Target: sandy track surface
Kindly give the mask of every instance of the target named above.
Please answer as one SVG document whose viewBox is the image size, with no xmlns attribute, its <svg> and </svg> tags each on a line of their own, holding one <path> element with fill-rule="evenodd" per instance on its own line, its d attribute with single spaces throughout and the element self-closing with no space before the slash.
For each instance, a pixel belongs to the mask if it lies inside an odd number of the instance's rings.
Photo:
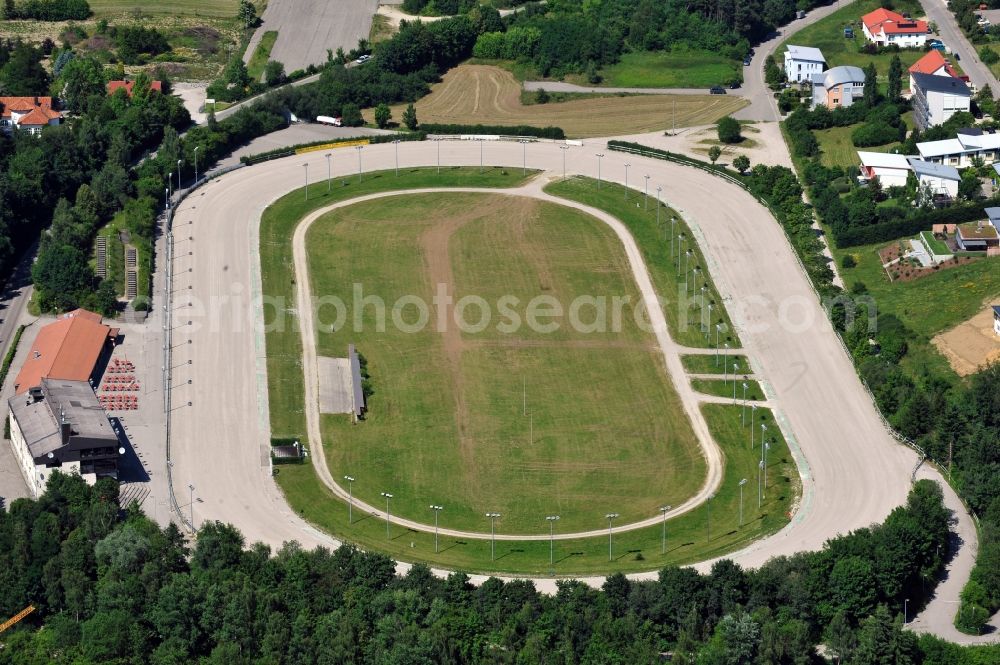
<svg viewBox="0 0 1000 665">
<path fill-rule="evenodd" d="M 798 512 L 782 531 L 728 557 L 743 566 L 757 566 L 773 556 L 818 549 L 831 537 L 880 521 L 905 500 L 917 455 L 894 441 L 886 431 L 780 227 L 747 192 L 699 170 L 631 155 L 608 153 L 604 163 L 604 178 L 622 182 L 626 159 L 664 186 L 665 199 L 695 226 L 712 276 L 722 292 L 756 370 L 771 382 L 778 411 L 803 480 L 803 499 Z M 213 315 L 193 323 L 195 309 L 178 296 L 172 318 L 176 329 L 174 438 L 174 477 L 177 488 L 195 484 L 202 502 L 195 506 L 196 520 L 211 518 L 233 523 L 250 540 L 277 545 L 293 539 L 308 547 L 335 544 L 337 540 L 312 528 L 291 512 L 269 474 L 267 456 L 269 432 L 262 313 L 249 305 L 251 293 L 260 288 L 257 230 L 263 208 L 301 183 L 303 160 L 317 173 L 325 158 L 318 154 L 271 162 L 225 175 L 191 197 L 179 209 L 175 293 L 189 292 L 189 302 L 214 300 Z M 549 143 L 528 145 L 528 166 L 562 173 L 562 152 Z M 435 164 L 435 148 L 421 143 L 399 144 L 400 163 L 402 167 Z M 595 176 L 594 152 L 603 148 L 603 142 L 572 149 L 567 163 L 573 173 Z M 456 142 L 441 147 L 443 165 L 479 163 L 479 146 Z M 514 167 L 521 165 L 521 144 L 490 144 L 486 163 Z M 933 633 L 945 631 L 956 607 L 943 598 L 932 602 L 925 613 L 934 622 Z M 392 144 L 365 148 L 365 169 L 380 170 L 393 167 Z M 958 561 L 949 574 L 961 585 L 968 577 L 970 563 Z M 976 546 L 974 527 L 963 541 L 960 553 Z M 555 580 L 536 580 L 539 589 L 554 592 Z M 181 243 L 189 233 L 192 255 L 184 255 Z M 347 163 L 336 165 L 336 176 L 352 172 Z M 959 511 L 958 527 L 972 519 Z M 194 379 L 194 384 L 183 383 L 183 371 Z M 633 577 L 655 579 L 656 571 Z"/>
<path fill-rule="evenodd" d="M 414 104 L 421 123 L 557 126 L 563 128 L 569 137 L 590 137 L 647 132 L 668 129 L 674 124 L 679 127 L 709 124 L 740 109 L 747 102 L 739 97 L 703 95 L 650 95 L 623 97 L 614 96 L 526 106 L 521 103 L 521 87 L 510 72 L 497 67 L 481 65 L 460 65 L 446 73 L 441 82 L 432 86 L 432 92 Z M 400 118 L 406 105 L 393 107 L 393 118 Z"/>
</svg>

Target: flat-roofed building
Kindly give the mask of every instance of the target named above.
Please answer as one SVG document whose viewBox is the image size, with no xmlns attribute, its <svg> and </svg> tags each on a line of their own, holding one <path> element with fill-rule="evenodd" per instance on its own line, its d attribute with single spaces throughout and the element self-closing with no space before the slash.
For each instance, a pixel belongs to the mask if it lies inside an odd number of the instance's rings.
<svg viewBox="0 0 1000 665">
<path fill-rule="evenodd" d="M 120 454 L 119 440 L 110 423 L 89 382 L 57 379 L 42 379 L 39 385 L 26 394 L 16 395 L 8 401 L 10 413 L 9 420 L 11 447 L 32 496 L 36 499 L 42 494 L 53 471 L 58 470 L 68 474 L 76 473 L 91 483 L 102 477 L 117 477 L 117 461 Z"/>
<path fill-rule="evenodd" d="M 860 171 L 866 179 L 878 179 L 880 185 L 885 188 L 896 186 L 905 187 L 911 168 L 907 156 L 893 153 L 858 151 L 860 162 Z"/>
<path fill-rule="evenodd" d="M 972 92 L 964 81 L 950 76 L 940 76 L 915 72 L 910 72 L 912 96 L 911 100 L 916 124 L 921 131 L 932 126 L 941 125 L 958 112 L 970 112 Z"/>
</svg>

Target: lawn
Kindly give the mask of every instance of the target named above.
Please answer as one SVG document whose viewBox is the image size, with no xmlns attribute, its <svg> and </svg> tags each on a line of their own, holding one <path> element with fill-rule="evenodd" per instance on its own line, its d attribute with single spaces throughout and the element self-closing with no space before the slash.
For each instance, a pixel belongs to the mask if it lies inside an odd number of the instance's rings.
<svg viewBox="0 0 1000 665">
<path fill-rule="evenodd" d="M 278 31 L 267 31 L 262 36 L 247 66 L 249 78 L 254 81 L 260 81 L 264 73 L 265 68 L 269 60 L 272 49 L 278 37 Z"/>
<path fill-rule="evenodd" d="M 730 365 L 734 361 L 739 363 L 740 367 L 750 367 L 745 356 L 739 355 L 720 356 L 718 359 L 716 355 L 698 355 L 684 355 L 681 359 L 684 367 L 686 371 L 692 374 L 717 374 L 721 375 L 729 371 L 727 366 L 725 369 L 721 359 L 723 357 L 727 358 Z"/>
<path fill-rule="evenodd" d="M 236 17 L 239 5 L 238 0 L 166 0 L 162 2 L 137 2 L 130 0 L 89 0 L 90 6 L 96 18 L 119 16 L 123 14 L 133 14 L 138 13 L 147 15 L 192 16 L 227 18 Z"/>
<path fill-rule="evenodd" d="M 788 44 L 820 48 L 829 67 L 844 65 L 863 67 L 874 62 L 880 78 L 886 77 L 893 54 L 868 55 L 860 50 L 866 42 L 860 24 L 861 16 L 883 6 L 883 0 L 858 0 L 820 20 L 804 28 L 780 45 L 775 51 L 775 58 L 779 66 L 783 66 L 783 55 Z M 909 11 L 914 18 L 925 15 L 916 0 L 898 0 L 892 4 L 896 12 Z M 903 50 L 898 53 L 903 65 L 904 70 L 925 54 L 922 50 Z M 843 28 L 850 24 L 854 25 L 855 39 L 847 39 L 843 38 Z"/>
<path fill-rule="evenodd" d="M 604 68 L 601 72 L 603 79 L 600 85 L 615 87 L 663 88 L 707 88 L 717 85 L 725 85 L 734 80 L 742 81 L 742 65 L 715 52 L 704 50 L 677 49 L 672 51 L 643 51 L 623 54 L 619 62 Z M 573 82 L 589 85 L 585 80 Z"/>
<path fill-rule="evenodd" d="M 685 346 L 702 348 L 713 347 L 715 342 L 714 325 L 721 323 L 724 336 L 719 343 L 729 342 L 731 347 L 736 348 L 739 344 L 720 297 L 708 272 L 702 269 L 694 280 L 696 297 L 682 295 L 688 286 L 682 274 L 688 261 L 676 258 L 681 247 L 680 240 L 676 241 L 675 258 L 671 257 L 672 234 L 679 238 L 682 233 L 688 238 L 683 249 L 693 249 L 689 268 L 705 266 L 704 258 L 699 248 L 691 243 L 692 233 L 681 217 L 664 206 L 658 229 L 655 198 L 651 195 L 647 205 L 636 205 L 644 197 L 630 189 L 631 200 L 625 200 L 625 189 L 621 185 L 605 183 L 599 191 L 594 180 L 587 178 L 571 178 L 551 184 L 544 190 L 552 194 L 590 205 L 612 214 L 626 225 L 638 244 L 659 296 L 670 332 L 674 340 Z M 704 297 L 706 308 L 702 308 L 701 286 L 706 286 Z M 707 304 L 715 303 L 709 316 Z M 712 332 L 704 333 L 705 323 Z M 675 218 L 677 222 L 672 227 L 670 220 Z"/>
<path fill-rule="evenodd" d="M 595 515 L 617 509 L 623 522 L 637 521 L 664 503 L 680 504 L 700 488 L 706 472 L 699 445 L 667 376 L 653 334 L 640 328 L 629 305 L 622 316 L 598 314 L 599 301 L 641 302 L 619 239 L 603 222 L 565 206 L 493 195 L 458 193 L 403 196 L 357 204 L 321 217 L 306 238 L 313 294 L 350 301 L 356 284 L 388 305 L 413 297 L 428 305 L 442 286 L 457 300 L 474 297 L 488 307 L 491 322 L 483 329 L 458 329 L 447 309 L 428 306 L 430 324 L 417 331 L 389 323 L 380 333 L 371 307 L 363 310 L 363 326 L 347 325 L 333 333 L 317 323 L 320 356 L 343 356 L 352 341 L 366 358 L 373 393 L 365 422 L 356 426 L 343 417 L 324 417 L 324 439 L 335 442 L 328 461 L 334 477 L 355 476 L 354 495 L 376 506 L 383 490 L 394 494 L 393 512 L 412 519 L 425 520 L 428 502 L 446 506 L 449 524 L 464 529 L 480 528 L 484 511 L 500 511 L 509 531 L 530 533 L 546 513 L 560 514 L 564 530 L 590 529 Z M 542 296 L 572 314 L 574 301 L 586 302 L 576 326 L 568 316 L 544 318 L 543 325 L 531 325 L 529 301 Z M 469 323 L 484 320 L 481 306 L 473 306 L 462 315 Z M 400 320 L 417 321 L 418 306 L 403 308 Z M 345 320 L 358 321 L 362 313 L 348 305 Z M 512 314 L 502 313 L 505 298 Z"/>
<path fill-rule="evenodd" d="M 899 144 L 896 140 L 884 145 L 859 148 L 853 145 L 851 135 L 854 130 L 861 126 L 861 123 L 844 127 L 832 127 L 824 130 L 812 130 L 822 151 L 821 162 L 825 165 L 831 167 L 839 166 L 845 168 L 859 165 L 858 151 L 877 152 L 887 152 Z M 914 128 L 912 112 L 906 112 L 902 117 L 904 124 L 910 129 Z"/>
<path fill-rule="evenodd" d="M 556 104 L 521 104 L 521 85 L 511 72 L 499 66 L 463 64 L 448 71 L 439 83 L 433 85 L 430 93 L 415 103 L 418 118 L 424 123 L 556 126 L 563 128 L 568 137 L 579 138 L 620 135 L 665 130 L 674 124 L 678 127 L 712 124 L 722 117 L 733 113 L 747 104 L 745 99 L 732 95 L 634 95 L 570 100 Z M 393 118 L 400 118 L 406 105 L 401 103 L 392 108 Z M 367 119 L 373 118 L 373 109 L 365 109 L 364 114 Z"/>
<path fill-rule="evenodd" d="M 732 375 L 726 380 L 691 379 L 692 386 L 697 392 L 720 397 L 733 398 L 733 389 L 734 381 Z M 741 379 L 736 386 L 736 399 L 742 400 L 744 396 L 742 384 L 746 383 L 746 400 L 761 400 L 765 399 L 763 391 L 758 381 Z M 745 370 L 740 368 L 741 373 Z"/>
<path fill-rule="evenodd" d="M 923 231 L 920 235 L 925 245 L 929 248 L 931 252 L 939 256 L 952 254 L 952 251 L 945 242 L 935 238 L 931 231 Z"/>
<path fill-rule="evenodd" d="M 440 552 L 435 554 L 434 535 L 391 525 L 387 539 L 385 521 L 354 510 L 354 522 L 349 525 L 347 505 L 331 496 L 308 466 L 279 466 L 277 480 L 294 510 L 316 526 L 362 547 L 382 551 L 403 561 L 426 563 L 471 572 L 529 575 L 562 575 L 601 574 L 613 571 L 633 572 L 698 561 L 731 552 L 783 527 L 800 491 L 798 474 L 769 409 L 758 409 L 756 427 L 766 422 L 771 440 L 767 468 L 768 488 L 764 491 L 761 507 L 757 507 L 757 469 L 761 454 L 759 443 L 752 451 L 749 445 L 749 428 L 741 425 L 741 408 L 733 406 L 705 405 L 703 409 L 712 434 L 723 450 L 725 463 L 724 479 L 711 502 L 666 523 L 666 553 L 662 553 L 663 525 L 613 534 L 612 562 L 608 555 L 609 536 L 554 541 L 553 565 L 549 564 L 549 541 L 496 541 L 496 559 L 491 561 L 489 540 L 440 537 Z M 589 528 L 606 529 L 608 524 L 602 510 L 594 510 Z M 441 527 L 452 527 L 451 513 L 446 505 L 440 514 Z M 743 490 L 743 526 L 739 524 L 740 500 L 739 479 L 749 480 Z M 541 513 L 532 532 L 545 535 L 548 524 Z M 505 515 L 496 522 L 498 535 L 510 531 Z M 483 516 L 477 528 L 488 532 L 489 521 Z M 566 530 L 563 519 L 556 523 L 556 533 Z M 425 509 L 424 522 L 432 521 L 431 510 Z M 333 444 L 327 441 L 327 456 L 333 454 Z"/>
<path fill-rule="evenodd" d="M 267 208 L 262 215 L 260 231 L 260 249 L 263 293 L 281 302 L 294 303 L 291 237 L 294 227 L 309 212 L 334 202 L 379 191 L 436 186 L 508 187 L 517 185 L 525 179 L 519 171 L 508 171 L 498 168 L 488 168 L 482 174 L 477 167 L 452 167 L 442 169 L 440 175 L 433 169 L 403 169 L 396 178 L 392 171 L 367 173 L 360 182 L 355 178 L 347 179 L 330 192 L 314 185 L 307 202 L 301 189 L 291 192 Z M 305 439 L 303 403 L 304 395 L 300 342 L 297 323 L 287 320 L 285 325 L 273 327 L 266 335 L 268 380 L 272 437 Z M 282 310 L 282 315 L 291 318 L 293 310 Z M 274 311 L 264 313 L 270 317 L 278 316 Z"/>
</svg>

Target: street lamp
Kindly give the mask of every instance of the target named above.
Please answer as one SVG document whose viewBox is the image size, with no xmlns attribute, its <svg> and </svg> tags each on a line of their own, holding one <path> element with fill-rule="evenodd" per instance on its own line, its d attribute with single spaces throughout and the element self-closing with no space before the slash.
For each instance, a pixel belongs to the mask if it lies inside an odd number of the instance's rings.
<svg viewBox="0 0 1000 665">
<path fill-rule="evenodd" d="M 349 483 L 349 524 L 353 524 L 353 517 L 352 513 L 353 505 L 353 483 L 355 479 L 354 477 L 345 474 L 344 479 Z"/>
<path fill-rule="evenodd" d="M 386 532 L 387 540 L 391 539 L 390 538 L 390 501 L 392 497 L 393 499 L 393 494 L 385 492 L 381 492 L 381 496 L 386 499 Z"/>
<path fill-rule="evenodd" d="M 728 379 L 728 367 L 727 360 L 723 359 L 724 377 L 724 386 Z M 726 342 L 724 344 L 725 351 L 724 358 L 728 358 L 729 344 L 730 343 Z"/>
<path fill-rule="evenodd" d="M 308 188 L 309 184 L 308 173 L 308 163 L 303 163 L 304 170 L 305 174 L 305 198 L 307 202 L 309 193 Z"/>
<path fill-rule="evenodd" d="M 478 139 L 480 146 L 480 158 L 481 156 L 480 163 L 480 174 L 482 174 L 484 166 L 483 167 L 484 159 L 483 155 L 484 149 L 484 142 L 482 138 Z"/>
<path fill-rule="evenodd" d="M 619 513 L 607 513 L 606 517 L 609 523 L 609 561 L 613 561 L 613 546 L 612 542 L 613 526 L 613 520 L 618 517 L 619 517 Z"/>
<path fill-rule="evenodd" d="M 604 153 L 597 153 L 596 156 L 598 160 L 598 190 L 601 186 L 601 159 L 604 157 Z"/>
<path fill-rule="evenodd" d="M 740 498 L 739 517 L 739 527 L 742 528 L 743 524 L 743 491 L 744 485 L 748 482 L 746 478 L 744 478 L 739 481 Z"/>
<path fill-rule="evenodd" d="M 354 146 L 357 152 L 358 158 L 358 177 L 360 182 L 362 178 L 362 146 Z"/>
<path fill-rule="evenodd" d="M 439 542 L 438 521 L 439 513 L 443 508 L 443 506 L 437 505 L 430 505 L 430 509 L 434 511 L 435 521 L 435 553 L 439 553 Z"/>
<path fill-rule="evenodd" d="M 661 552 L 662 556 L 666 554 L 666 531 L 667 513 L 673 508 L 669 505 L 666 505 L 659 508 L 662 518 Z"/>
<path fill-rule="evenodd" d="M 746 397 L 746 393 L 748 385 L 744 376 L 744 381 L 742 382 L 743 394 L 743 402 L 741 410 L 741 426 L 745 426 L 745 411 L 747 403 Z"/>
<path fill-rule="evenodd" d="M 397 139 L 393 141 L 395 152 L 395 176 L 398 177 L 399 173 L 398 147 L 400 141 Z"/>
<path fill-rule="evenodd" d="M 908 622 L 908 598 L 904 598 L 904 619 L 903 623 L 905 626 Z"/>
<path fill-rule="evenodd" d="M 566 153 L 569 149 L 569 146 L 563 145 L 559 147 L 562 152 L 563 168 L 563 174 L 564 180 L 566 177 Z"/>
<path fill-rule="evenodd" d="M 762 443 L 762 447 L 765 441 L 765 434 L 767 430 L 767 427 L 765 423 L 761 423 L 762 437 L 761 436 Z M 763 449 L 762 451 L 762 462 L 763 460 Z"/>
<path fill-rule="evenodd" d="M 522 145 L 522 176 L 526 175 L 526 146 L 528 142 L 527 140 L 521 140 L 520 142 Z"/>
<path fill-rule="evenodd" d="M 648 182 L 650 177 L 648 174 L 644 176 L 645 181 L 644 186 L 644 210 L 648 210 Z"/>
<path fill-rule="evenodd" d="M 628 171 L 630 164 L 625 162 L 624 166 L 625 170 L 625 188 L 624 197 L 627 202 L 628 199 Z"/>
<path fill-rule="evenodd" d="M 550 566 L 554 566 L 554 523 L 560 519 L 560 515 L 551 515 L 546 517 L 546 519 L 549 523 L 550 527 Z"/>
<path fill-rule="evenodd" d="M 763 454 L 764 474 L 763 485 L 765 490 L 767 487 L 767 453 L 770 448 L 770 442 L 763 442 Z"/>
<path fill-rule="evenodd" d="M 441 166 L 440 159 L 440 145 L 441 139 L 439 138 L 434 139 L 437 149 L 437 174 L 440 175 L 440 170 Z"/>
<path fill-rule="evenodd" d="M 487 512 L 486 517 L 490 519 L 491 523 L 491 561 L 495 560 L 495 520 L 501 516 L 500 513 L 492 512 Z"/>
<path fill-rule="evenodd" d="M 331 161 L 332 157 L 332 153 L 326 153 L 325 157 L 327 161 L 328 169 L 328 194 L 331 190 L 332 182 L 331 183 L 332 169 L 332 163 Z"/>
<path fill-rule="evenodd" d="M 764 464 L 763 460 L 760 460 L 758 466 L 758 509 L 762 508 L 761 507 L 762 501 L 762 479 Z"/>
<path fill-rule="evenodd" d="M 192 529 L 195 529 L 195 524 L 193 514 L 193 502 L 194 504 L 193 493 L 195 489 L 194 485 L 189 483 L 190 496 L 190 500 L 189 504 L 190 508 L 190 518 Z"/>
<path fill-rule="evenodd" d="M 169 209 L 170 208 L 169 195 L 169 187 L 168 187 L 166 188 L 165 189 L 165 209 Z"/>
<path fill-rule="evenodd" d="M 201 146 L 195 146 L 193 153 L 194 159 L 194 163 L 195 183 L 198 183 L 198 178 L 197 153 L 200 147 Z"/>
<path fill-rule="evenodd" d="M 710 494 L 707 499 L 706 503 L 707 509 L 707 542 L 711 542 L 711 500 L 715 498 L 715 494 Z"/>
<path fill-rule="evenodd" d="M 716 366 L 718 366 L 719 358 L 719 335 L 721 331 L 722 324 L 718 322 L 715 326 L 716 331 L 715 348 L 716 354 L 715 352 L 716 358 Z"/>
<path fill-rule="evenodd" d="M 181 187 L 181 170 L 182 160 L 178 158 L 177 163 L 177 168 L 178 184 L 177 191 L 180 191 Z"/>
</svg>

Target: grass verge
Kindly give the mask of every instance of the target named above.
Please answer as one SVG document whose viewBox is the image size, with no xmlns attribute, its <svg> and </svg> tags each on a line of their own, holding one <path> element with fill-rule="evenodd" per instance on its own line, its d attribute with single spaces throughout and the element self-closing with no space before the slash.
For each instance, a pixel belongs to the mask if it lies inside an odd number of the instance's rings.
<svg viewBox="0 0 1000 665">
<path fill-rule="evenodd" d="M 714 355 L 684 355 L 681 357 L 682 363 L 686 371 L 693 374 L 708 374 L 710 373 L 722 375 L 729 372 L 729 368 L 734 361 L 739 363 L 740 367 L 749 367 L 746 357 L 741 355 L 726 355 L 722 354 L 718 357 Z M 729 365 L 724 365 L 722 358 L 727 358 Z"/>
<path fill-rule="evenodd" d="M 703 394 L 733 399 L 734 393 L 733 386 L 736 385 L 735 398 L 740 400 L 744 398 L 742 383 L 747 385 L 745 395 L 747 400 L 763 400 L 765 396 L 759 382 L 752 380 L 734 380 L 732 377 L 728 380 L 692 379 L 692 387 L 697 391 Z"/>
<path fill-rule="evenodd" d="M 267 31 L 262 36 L 260 41 L 251 57 L 247 67 L 249 78 L 254 81 L 260 81 L 264 73 L 265 68 L 270 58 L 270 54 L 277 39 L 279 33 L 276 31 Z"/>
</svg>

